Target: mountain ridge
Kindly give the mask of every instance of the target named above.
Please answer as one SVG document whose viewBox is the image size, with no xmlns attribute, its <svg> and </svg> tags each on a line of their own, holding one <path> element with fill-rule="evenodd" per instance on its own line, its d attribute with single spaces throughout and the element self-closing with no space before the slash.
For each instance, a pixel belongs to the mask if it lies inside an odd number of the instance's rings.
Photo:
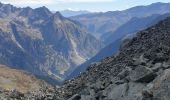
<svg viewBox="0 0 170 100">
<path fill-rule="evenodd" d="M 89 14 L 70 17 L 70 18 L 79 22 L 83 25 L 85 26 L 88 31 L 92 32 L 95 37 L 100 38 L 103 36 L 101 35 L 108 35 L 105 33 L 109 33 L 111 32 L 113 34 L 115 30 L 121 26 L 122 25 L 129 21 L 130 19 L 134 17 L 138 17 L 138 18 L 151 16 L 153 14 L 162 14 L 169 13 L 169 11 L 168 9 L 170 8 L 169 3 L 155 3 L 150 5 L 144 6 L 139 6 L 130 8 L 126 10 L 120 11 L 111 11 L 103 13 L 93 13 Z M 107 42 L 107 39 L 106 40 Z"/>
<path fill-rule="evenodd" d="M 0 8 L 0 12 L 5 15 L 0 17 L 0 27 L 1 31 L 0 33 L 1 39 L 0 37 L 1 44 L 0 53 L 2 57 L 0 59 L 0 63 L 20 69 L 20 68 L 27 71 L 31 72 L 37 76 L 43 78 L 42 76 L 51 78 L 55 81 L 56 80 L 62 82 L 67 75 L 74 70 L 77 66 L 85 61 L 94 55 L 103 47 L 103 43 L 94 37 L 92 36 L 77 23 L 69 19 L 64 17 L 58 12 L 54 14 L 47 9 L 49 8 L 43 7 L 33 9 L 28 7 L 26 8 L 17 8 L 11 5 L 2 4 Z M 7 14 L 3 11 L 5 8 L 9 8 Z M 11 9 L 16 9 L 13 13 Z M 48 82 L 48 78 L 47 79 Z"/>
</svg>

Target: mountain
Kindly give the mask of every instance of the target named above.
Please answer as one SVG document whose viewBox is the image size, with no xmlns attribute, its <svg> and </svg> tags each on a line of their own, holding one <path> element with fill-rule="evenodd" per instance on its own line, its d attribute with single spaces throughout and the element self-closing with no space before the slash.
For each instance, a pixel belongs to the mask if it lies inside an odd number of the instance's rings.
<svg viewBox="0 0 170 100">
<path fill-rule="evenodd" d="M 126 41 L 130 39 L 136 35 L 136 33 L 149 27 L 170 16 L 170 14 L 166 14 L 162 15 L 153 15 L 148 17 L 140 18 L 133 18 L 129 21 L 123 25 L 118 28 L 114 33 L 114 34 L 107 39 L 105 39 L 111 42 L 112 40 L 113 42 L 106 46 L 102 49 L 93 57 L 84 63 L 82 64 L 78 67 L 71 73 L 67 79 L 70 79 L 78 75 L 86 70 L 90 64 L 97 62 L 107 57 L 110 57 L 112 55 L 116 55 L 119 51 L 120 47 L 121 49 L 121 43 L 122 45 L 123 41 Z"/>
<path fill-rule="evenodd" d="M 146 17 L 139 18 L 135 17 L 131 19 L 131 20 L 126 23 L 122 25 L 113 32 L 107 33 L 110 35 L 103 35 L 102 37 L 106 44 L 109 44 L 116 41 L 116 40 L 125 38 L 126 36 L 131 35 L 139 31 L 147 28 L 148 27 L 153 25 L 163 19 L 164 19 L 170 15 L 169 13 L 167 13 L 162 15 L 156 14 Z"/>
<path fill-rule="evenodd" d="M 170 80 L 170 43 L 169 45 L 170 39 L 170 17 L 169 17 L 162 21 L 157 24 L 142 31 L 138 32 L 137 36 L 123 44 L 121 49 L 118 55 L 109 57 L 97 63 L 90 66 L 87 71 L 83 73 L 79 76 L 73 79 L 66 82 L 60 89 L 62 92 L 58 91 L 59 98 L 66 98 L 64 99 L 70 98 L 70 100 L 88 100 L 92 99 L 103 100 L 111 100 L 109 99 L 118 100 L 169 100 L 170 96 L 169 88 Z"/>
<path fill-rule="evenodd" d="M 58 12 L 54 14 L 49 11 L 46 7 L 42 7 L 34 9 L 28 7 L 26 8 L 17 8 L 11 5 L 0 4 L 0 14 L 1 12 L 0 21 L 0 64 L 8 65 L 9 66 L 13 66 L 13 68 L 20 69 L 30 72 L 40 78 L 44 79 L 53 83 L 56 81 L 62 82 L 69 73 L 70 73 L 79 65 L 96 54 L 103 46 L 103 43 L 91 35 L 86 30 L 82 29 L 80 24 L 64 17 Z"/>
<path fill-rule="evenodd" d="M 107 34 L 109 34 L 110 35 L 105 35 L 101 36 L 103 37 L 103 40 L 105 40 L 105 43 L 109 44 L 119 39 L 123 39 L 125 36 L 133 34 L 150 26 L 154 23 L 151 23 L 156 20 L 159 16 L 162 16 L 160 15 L 152 15 L 148 17 L 139 18 L 135 17 L 131 19 L 131 20 L 126 23 L 122 25 L 112 33 L 111 32 Z"/>
<path fill-rule="evenodd" d="M 50 93 L 50 91 L 54 91 L 54 88 L 48 84 L 43 81 L 38 79 L 34 76 L 30 74 L 20 70 L 12 69 L 11 68 L 4 65 L 0 65 L 0 97 L 1 100 L 11 99 L 11 100 L 15 99 L 18 100 L 22 100 L 30 98 L 31 100 L 31 95 L 33 98 L 33 95 L 37 96 L 38 99 L 38 95 L 41 96 L 48 93 L 49 95 Z"/>
<path fill-rule="evenodd" d="M 82 15 L 75 16 L 71 17 L 70 18 L 79 22 L 86 27 L 89 31 L 93 33 L 94 36 L 98 38 L 102 38 L 102 36 L 110 35 L 110 31 L 112 35 L 113 32 L 122 25 L 126 23 L 133 18 L 136 17 L 138 18 L 152 16 L 150 15 L 156 14 L 160 14 L 170 13 L 170 3 L 155 3 L 147 6 L 139 6 L 131 8 L 126 10 L 120 11 L 112 11 L 101 13 L 93 13 Z"/>
<path fill-rule="evenodd" d="M 81 15 L 91 13 L 88 11 L 84 10 L 76 11 L 68 10 L 64 10 L 59 12 L 65 17 L 69 17 Z"/>
</svg>

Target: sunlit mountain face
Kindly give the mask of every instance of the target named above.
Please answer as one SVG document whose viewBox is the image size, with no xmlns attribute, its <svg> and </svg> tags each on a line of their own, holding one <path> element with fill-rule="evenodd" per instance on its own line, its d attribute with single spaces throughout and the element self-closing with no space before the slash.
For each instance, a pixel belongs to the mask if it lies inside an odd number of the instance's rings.
<svg viewBox="0 0 170 100">
<path fill-rule="evenodd" d="M 54 13 L 54 14 L 49 11 L 46 7 L 42 7 L 34 9 L 29 7 L 25 8 L 18 8 L 11 5 L 1 4 L 0 9 L 1 15 L 0 17 L 1 45 L 0 51 L 1 55 L 0 62 L 3 64 L 15 67 L 16 68 L 25 70 L 47 80 L 47 81 L 52 79 L 59 81 L 63 81 L 66 76 L 71 72 L 79 65 L 84 62 L 88 59 L 96 54 L 103 46 L 102 42 L 91 35 L 85 30 L 79 24 L 64 17 L 58 12 Z"/>
</svg>

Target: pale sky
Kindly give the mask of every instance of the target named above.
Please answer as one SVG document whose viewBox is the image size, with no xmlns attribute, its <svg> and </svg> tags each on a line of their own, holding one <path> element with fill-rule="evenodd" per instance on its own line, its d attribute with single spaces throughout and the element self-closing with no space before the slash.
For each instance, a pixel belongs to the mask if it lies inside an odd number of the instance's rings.
<svg viewBox="0 0 170 100">
<path fill-rule="evenodd" d="M 147 5 L 158 2 L 163 2 L 167 3 L 170 2 L 170 0 L 0 0 L 0 2 L 5 3 L 9 3 L 18 7 L 24 7 L 29 6 L 33 8 L 36 8 L 41 6 L 45 6 L 51 10 L 52 11 L 59 11 L 69 9 L 76 10 L 80 10 L 97 11 L 108 11 L 123 10 L 132 7 L 140 5 Z"/>
</svg>

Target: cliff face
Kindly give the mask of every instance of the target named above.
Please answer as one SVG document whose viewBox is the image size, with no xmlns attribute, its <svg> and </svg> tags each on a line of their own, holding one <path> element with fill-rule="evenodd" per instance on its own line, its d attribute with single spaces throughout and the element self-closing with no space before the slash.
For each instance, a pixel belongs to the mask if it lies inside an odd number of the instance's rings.
<svg viewBox="0 0 170 100">
<path fill-rule="evenodd" d="M 137 36 L 132 39 L 133 40 L 126 41 L 122 44 L 120 53 L 116 56 L 109 57 L 97 63 L 90 66 L 88 70 L 76 78 L 73 79 L 66 82 L 64 86 L 58 92 L 59 96 L 66 98 L 70 98 L 70 100 L 88 100 L 92 99 L 97 100 L 169 100 L 170 93 L 168 88 L 170 77 L 169 73 L 170 69 L 170 39 L 169 41 L 170 35 L 170 18 L 168 18 L 151 27 L 147 29 L 137 33 Z"/>
<path fill-rule="evenodd" d="M 1 12 L 0 21 L 0 63 L 6 65 L 13 66 L 13 68 L 22 69 L 32 73 L 48 81 L 53 82 L 56 80 L 62 82 L 69 73 L 70 73 L 79 65 L 96 54 L 103 46 L 101 42 L 89 34 L 87 31 L 83 30 L 79 24 L 75 22 L 63 17 L 60 13 L 56 12 L 55 14 L 51 13 L 46 7 L 42 7 L 34 9 L 28 7 L 26 8 L 17 8 L 11 5 L 0 4 L 0 14 Z M 50 81 L 52 77 L 53 81 Z"/>
</svg>

